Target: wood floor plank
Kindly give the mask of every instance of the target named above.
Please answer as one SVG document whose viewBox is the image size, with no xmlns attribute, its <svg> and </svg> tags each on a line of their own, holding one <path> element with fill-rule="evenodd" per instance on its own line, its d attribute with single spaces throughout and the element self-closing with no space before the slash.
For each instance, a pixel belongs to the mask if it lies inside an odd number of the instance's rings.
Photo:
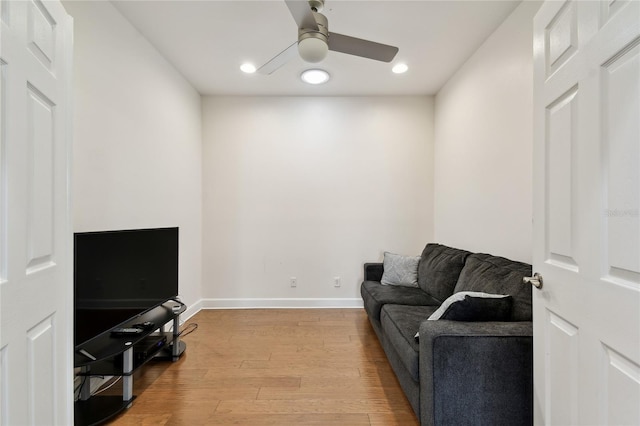
<svg viewBox="0 0 640 426">
<path fill-rule="evenodd" d="M 272 352 L 268 361 L 274 362 L 278 361 L 295 362 L 304 362 L 309 359 L 321 359 L 327 362 L 332 362 L 338 364 L 345 359 L 351 362 L 373 362 L 387 360 L 383 353 L 362 350 L 362 348 L 352 346 L 350 347 L 330 347 L 308 348 L 303 350 L 289 351 L 282 351 Z"/>
<path fill-rule="evenodd" d="M 269 336 L 259 336 L 235 336 L 230 339 L 230 344 L 235 345 L 253 345 L 256 347 L 267 346 L 265 347 L 276 348 L 279 344 L 292 346 L 304 344 L 319 347 L 325 346 L 325 337 L 323 336 L 310 337 L 290 336 L 283 336 L 279 335 Z M 331 341 L 348 342 L 350 341 L 349 336 L 335 336 L 330 339 Z M 277 339 L 278 343 L 274 343 L 274 339 Z"/>
<path fill-rule="evenodd" d="M 340 368 L 359 368 L 359 366 L 370 369 L 374 368 L 375 361 L 369 361 L 365 359 L 354 358 L 340 359 L 324 359 L 316 358 L 304 359 L 293 357 L 287 359 L 261 360 L 246 360 L 242 362 L 241 368 L 255 369 L 274 368 L 307 368 L 312 369 L 319 368 L 323 369 Z"/>
<path fill-rule="evenodd" d="M 188 385 L 182 386 L 176 389 L 159 389 L 155 387 L 152 389 L 148 389 L 140 396 L 144 396 L 146 401 L 149 398 L 160 398 L 159 404 L 177 404 L 187 401 L 191 404 L 200 403 L 206 404 L 210 401 L 215 400 L 231 399 L 238 400 L 252 400 L 257 398 L 260 387 L 254 386 L 253 387 L 241 385 L 223 388 L 207 383 L 200 383 L 195 385 Z M 169 402 L 162 401 L 162 398 L 170 396 L 173 401 Z"/>
<path fill-rule="evenodd" d="M 160 426 L 167 425 L 172 415 L 170 414 L 148 415 L 150 414 L 137 414 L 129 412 L 126 416 L 122 416 L 112 423 L 113 425 L 124 426 Z"/>
<path fill-rule="evenodd" d="M 400 426 L 413 425 L 418 424 L 414 414 L 405 412 L 395 412 L 391 413 L 373 413 L 369 414 L 369 420 L 371 426 Z"/>
<path fill-rule="evenodd" d="M 386 381 L 382 380 L 378 377 L 370 376 L 348 377 L 342 377 L 338 382 L 335 378 L 325 377 L 321 377 L 303 376 L 299 387 L 304 388 L 318 389 L 335 387 L 338 384 L 343 387 L 349 389 L 362 387 L 365 388 L 387 388 L 401 394 L 402 392 L 398 385 L 397 381 Z"/>
<path fill-rule="evenodd" d="M 386 389 L 382 387 L 364 386 L 345 386 L 341 383 L 336 383 L 332 386 L 316 387 L 261 387 L 257 397 L 258 400 L 303 400 L 326 399 L 356 400 L 369 399 L 379 399 L 390 398 Z M 400 393 L 394 395 L 394 398 L 404 398 Z"/>
<path fill-rule="evenodd" d="M 226 377 L 235 377 L 239 378 L 254 377 L 327 377 L 331 378 L 354 377 L 360 377 L 361 374 L 358 368 L 353 367 L 345 368 L 315 368 L 311 369 L 304 366 L 293 367 L 287 366 L 275 368 L 266 367 L 262 368 L 240 368 L 236 369 L 220 368 L 213 368 L 208 370 L 207 378 Z"/>
<path fill-rule="evenodd" d="M 241 425 L 264 426 L 304 425 L 321 426 L 370 426 L 370 421 L 368 415 L 364 414 L 342 414 L 338 413 L 324 414 L 320 413 L 306 414 L 267 414 L 262 413 L 258 414 L 215 414 L 207 419 L 207 425 Z"/>
<path fill-rule="evenodd" d="M 200 389 L 221 389 L 244 388 L 279 387 L 285 387 L 290 388 L 295 387 L 299 387 L 301 382 L 301 377 L 289 376 L 251 376 L 243 377 L 231 374 L 226 377 L 221 377 L 218 375 L 213 374 L 208 378 L 190 380 L 183 377 L 179 379 L 167 378 L 161 378 L 155 383 L 158 385 L 166 384 L 168 386 L 180 386 L 197 387 Z"/>
<path fill-rule="evenodd" d="M 187 416 L 197 417 L 204 420 L 214 414 L 221 400 L 199 398 L 194 400 L 188 399 L 175 398 L 169 391 L 163 395 L 157 393 L 146 395 L 141 395 L 134 401 L 133 405 L 115 420 L 112 424 L 119 425 L 119 421 L 125 421 L 130 414 L 138 416 L 140 418 L 145 417 L 158 416 L 168 414 L 172 416 L 176 414 L 183 414 Z M 204 423 L 193 423 L 196 424 L 206 424 Z"/>
<path fill-rule="evenodd" d="M 134 394 L 138 396 L 131 407 L 111 422 L 115 425 L 279 425 L 418 425 L 418 421 L 403 393 L 363 309 L 252 309 L 248 310 L 202 310 L 187 322 L 199 324 L 196 331 L 184 337 L 188 349 L 178 362 L 151 362 L 134 374 Z M 118 384 L 107 392 L 118 393 Z"/>
<path fill-rule="evenodd" d="M 292 414 L 337 413 L 388 413 L 397 410 L 406 410 L 408 402 L 398 400 L 376 399 L 323 399 L 263 400 L 222 400 L 215 411 L 219 413 L 243 413 L 286 414 Z"/>
</svg>

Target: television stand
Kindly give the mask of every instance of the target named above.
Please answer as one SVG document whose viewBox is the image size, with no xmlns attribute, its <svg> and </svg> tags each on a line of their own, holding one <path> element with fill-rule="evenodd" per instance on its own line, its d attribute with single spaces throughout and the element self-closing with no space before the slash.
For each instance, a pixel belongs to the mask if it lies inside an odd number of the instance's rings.
<svg viewBox="0 0 640 426">
<path fill-rule="evenodd" d="M 186 349 L 186 344 L 179 338 L 179 317 L 187 308 L 183 303 L 178 311 L 171 308 L 176 302 L 169 301 L 137 316 L 119 326 L 124 328 L 148 321 L 156 324 L 155 330 L 148 330 L 138 335 L 113 336 L 110 330 L 76 348 L 73 366 L 82 368 L 79 375 L 90 382 L 90 377 L 95 375 L 114 376 L 122 376 L 122 396 L 106 395 L 90 396 L 90 384 L 82 383 L 79 400 L 75 402 L 75 426 L 101 424 L 131 406 L 135 397 L 133 393 L 133 372 L 151 360 L 166 360 L 177 361 Z M 172 332 L 167 332 L 163 329 L 169 322 L 173 323 Z"/>
</svg>

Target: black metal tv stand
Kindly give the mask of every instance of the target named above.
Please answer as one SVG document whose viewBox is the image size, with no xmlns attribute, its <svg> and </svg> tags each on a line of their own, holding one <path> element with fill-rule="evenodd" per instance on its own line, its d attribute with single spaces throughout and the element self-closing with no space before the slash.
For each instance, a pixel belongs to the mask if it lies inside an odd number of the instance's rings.
<svg viewBox="0 0 640 426">
<path fill-rule="evenodd" d="M 153 330 L 148 330 L 136 335 L 113 336 L 110 331 L 102 334 L 76 348 L 74 356 L 74 366 L 82 369 L 79 375 L 83 376 L 79 400 L 75 402 L 74 413 L 74 425 L 79 426 L 100 424 L 111 418 L 130 406 L 135 398 L 133 394 L 133 372 L 150 360 L 156 359 L 177 361 L 186 349 L 186 345 L 179 337 L 180 315 L 187 309 L 185 304 L 169 301 L 137 316 L 120 327 L 129 327 L 139 323 L 150 322 L 154 324 Z M 91 396 L 90 389 L 90 377 L 95 375 L 112 376 L 122 376 L 122 396 L 114 395 L 105 395 Z M 166 332 L 164 326 L 173 321 L 172 332 Z M 86 379 L 89 383 L 84 383 Z"/>
</svg>

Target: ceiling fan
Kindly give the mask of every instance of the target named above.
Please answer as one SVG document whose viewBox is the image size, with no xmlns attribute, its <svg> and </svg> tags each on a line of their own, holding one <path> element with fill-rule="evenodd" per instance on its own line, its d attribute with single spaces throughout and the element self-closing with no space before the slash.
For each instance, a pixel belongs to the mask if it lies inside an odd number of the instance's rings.
<svg viewBox="0 0 640 426">
<path fill-rule="evenodd" d="M 258 72 L 264 74 L 271 74 L 285 64 L 297 54 L 307 62 L 316 63 L 322 61 L 326 56 L 329 50 L 390 63 L 400 49 L 396 47 L 344 35 L 328 31 L 328 19 L 320 13 L 324 5 L 324 0 L 311 0 L 307 1 L 295 0 L 284 0 L 298 27 L 298 40 L 259 68 Z"/>
</svg>

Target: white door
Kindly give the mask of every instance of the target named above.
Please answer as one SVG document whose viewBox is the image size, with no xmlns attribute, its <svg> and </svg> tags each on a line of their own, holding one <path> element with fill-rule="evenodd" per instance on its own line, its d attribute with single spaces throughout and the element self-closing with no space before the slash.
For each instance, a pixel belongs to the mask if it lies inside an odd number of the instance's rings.
<svg viewBox="0 0 640 426">
<path fill-rule="evenodd" d="M 640 425 L 640 26 L 640 2 L 636 0 L 580 1 L 547 1 L 534 19 L 534 245 L 533 266 L 543 277 L 543 289 L 534 289 L 534 411 L 536 424 L 557 425 L 589 424 L 596 425 Z"/>
<path fill-rule="evenodd" d="M 72 21 L 58 1 L 21 0 L 0 2 L 0 240 L 0 424 L 5 425 L 68 425 L 73 423 L 73 399 L 72 332 L 73 328 L 71 255 L 72 231 L 70 222 L 69 171 L 71 146 L 70 105 L 70 82 L 72 46 Z"/>
</svg>

